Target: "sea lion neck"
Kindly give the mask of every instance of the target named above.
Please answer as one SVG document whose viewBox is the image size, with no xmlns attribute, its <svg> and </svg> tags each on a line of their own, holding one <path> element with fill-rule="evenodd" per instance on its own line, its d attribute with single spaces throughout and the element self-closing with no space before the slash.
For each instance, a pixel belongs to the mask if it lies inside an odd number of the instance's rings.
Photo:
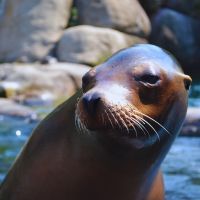
<svg viewBox="0 0 200 200">
<path fill-rule="evenodd" d="M 108 196 L 105 196 L 104 197 L 104 193 L 98 194 L 99 198 L 95 195 L 95 199 L 104 199 L 106 200 L 114 197 L 114 199 L 118 200 L 125 199 L 129 200 L 136 199 L 140 199 L 140 194 L 146 192 L 148 193 L 146 189 L 153 179 L 158 169 L 160 163 L 156 162 L 155 159 L 156 155 L 152 156 L 148 155 L 148 151 L 138 152 L 132 150 L 132 153 L 130 148 L 125 145 L 119 144 L 113 141 L 98 138 L 90 135 L 79 135 L 79 137 L 72 138 L 70 142 L 67 146 L 68 151 L 70 149 L 70 154 L 74 159 L 70 159 L 69 162 L 71 162 L 72 166 L 78 166 L 80 161 L 85 163 L 85 165 L 80 167 L 76 173 L 78 177 L 75 176 L 74 179 L 78 179 L 78 182 L 82 182 L 84 183 L 87 179 L 87 184 L 90 185 L 90 190 L 97 194 L 101 187 L 105 189 L 104 192 L 109 188 L 109 192 L 105 192 Z M 86 187 L 84 190 L 87 191 L 87 187 L 83 184 L 83 188 Z M 147 181 L 146 176 L 151 177 Z M 137 186 L 134 188 L 131 186 L 133 185 Z M 98 184 L 94 180 L 98 180 Z M 74 168 L 73 171 L 77 171 Z M 90 169 L 94 169 L 91 172 Z M 111 194 L 113 196 L 109 196 Z"/>
<path fill-rule="evenodd" d="M 141 170 L 141 174 L 146 172 L 150 169 L 156 169 L 156 166 L 161 163 L 157 163 L 155 158 L 164 156 L 161 152 L 163 152 L 163 148 L 167 148 L 162 141 L 161 141 L 156 144 L 153 142 L 147 146 L 147 145 L 143 146 L 142 141 L 129 138 L 125 137 L 121 137 L 121 138 L 117 136 L 113 138 L 113 134 L 111 137 L 103 135 L 102 133 L 97 133 L 93 132 L 90 134 L 84 134 L 80 135 L 80 133 L 74 134 L 71 139 L 70 144 L 67 144 L 71 149 L 73 155 L 73 151 L 79 157 L 89 157 L 93 160 L 100 164 L 104 163 L 108 163 L 112 164 L 116 166 L 127 166 L 127 167 L 132 165 L 133 168 L 137 168 L 137 170 Z M 146 166 L 143 168 L 139 167 L 141 166 Z M 141 158 L 146 157 L 145 160 Z M 101 162 L 103 158 L 104 162 Z"/>
</svg>

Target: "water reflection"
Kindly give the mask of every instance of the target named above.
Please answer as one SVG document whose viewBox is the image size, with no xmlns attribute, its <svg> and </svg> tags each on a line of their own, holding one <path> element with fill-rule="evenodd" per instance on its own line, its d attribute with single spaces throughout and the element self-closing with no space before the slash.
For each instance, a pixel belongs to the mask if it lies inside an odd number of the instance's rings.
<svg viewBox="0 0 200 200">
<path fill-rule="evenodd" d="M 192 106 L 196 107 L 200 107 L 200 81 L 193 81 L 192 86 L 190 90 L 190 92 L 189 105 Z"/>
<path fill-rule="evenodd" d="M 16 136 L 20 137 L 22 133 L 20 130 L 17 130 L 16 132 Z"/>
<path fill-rule="evenodd" d="M 0 116 L 0 182 L 2 181 L 6 173 L 11 165 L 17 154 L 18 153 L 30 134 L 32 130 L 37 124 L 37 122 L 31 122 L 25 119 L 19 118 L 13 118 L 5 116 Z"/>
<path fill-rule="evenodd" d="M 200 194 L 200 153 L 199 155 L 200 149 L 200 138 L 194 138 L 180 137 L 176 139 L 176 140 L 172 148 L 166 158 L 162 166 L 165 174 L 165 181 L 167 197 L 166 200 L 199 200 Z"/>
</svg>

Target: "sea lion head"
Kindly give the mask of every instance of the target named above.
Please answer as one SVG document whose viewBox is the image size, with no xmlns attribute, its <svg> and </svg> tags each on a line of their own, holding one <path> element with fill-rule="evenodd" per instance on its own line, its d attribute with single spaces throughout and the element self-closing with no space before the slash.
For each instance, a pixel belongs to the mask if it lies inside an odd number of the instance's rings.
<svg viewBox="0 0 200 200">
<path fill-rule="evenodd" d="M 153 45 L 145 44 L 141 44 L 118 52 L 105 62 L 95 67 L 85 74 L 82 79 L 82 88 L 83 94 L 77 103 L 76 116 L 76 123 L 79 130 L 83 132 L 103 134 L 112 137 L 126 137 L 133 140 L 146 141 L 153 143 L 158 142 L 165 137 L 174 137 L 179 131 L 185 116 L 187 107 L 188 92 L 191 82 L 191 78 L 182 72 L 176 60 L 168 53 L 160 48 Z"/>
</svg>

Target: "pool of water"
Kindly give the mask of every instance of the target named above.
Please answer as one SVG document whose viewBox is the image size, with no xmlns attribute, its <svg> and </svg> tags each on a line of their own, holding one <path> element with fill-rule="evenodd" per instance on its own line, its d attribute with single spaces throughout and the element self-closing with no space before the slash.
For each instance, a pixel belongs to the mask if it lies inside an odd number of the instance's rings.
<svg viewBox="0 0 200 200">
<path fill-rule="evenodd" d="M 182 137 L 178 137 L 173 145 L 164 162 L 162 166 L 164 173 L 166 192 L 166 200 L 199 200 L 200 194 L 200 138 Z M 20 150 L 23 145 L 29 136 L 31 131 L 37 124 L 37 122 L 30 122 L 25 120 L 19 119 L 15 119 L 7 117 L 0 116 L 0 182 L 2 181 L 11 164 Z"/>
<path fill-rule="evenodd" d="M 166 200 L 200 200 L 200 138 L 178 137 L 173 145 L 164 162 L 162 166 L 163 171 L 164 175 L 166 194 Z"/>
<path fill-rule="evenodd" d="M 164 162 L 162 166 L 164 173 L 166 193 L 166 200 L 200 200 L 200 138 L 178 137 L 173 145 Z M 32 130 L 37 124 L 39 122 L 32 122 L 28 120 L 19 118 L 12 118 L 5 116 L 0 116 L 0 182 L 3 180 L 8 170 L 16 156 L 27 139 L 29 137 Z M 190 106 L 200 106 L 200 82 L 195 82 L 191 89 L 189 102 Z M 49 108 L 44 112 L 48 112 L 50 110 Z"/>
<path fill-rule="evenodd" d="M 20 118 L 13 118 L 5 116 L 0 116 L 0 182 L 2 181 L 11 164 L 20 150 L 23 145 L 29 136 L 32 130 L 37 124 L 37 122 L 31 122 L 28 120 Z"/>
<path fill-rule="evenodd" d="M 200 107 L 200 81 L 194 80 L 192 84 L 192 86 L 190 90 L 190 92 L 189 105 L 195 107 Z"/>
</svg>

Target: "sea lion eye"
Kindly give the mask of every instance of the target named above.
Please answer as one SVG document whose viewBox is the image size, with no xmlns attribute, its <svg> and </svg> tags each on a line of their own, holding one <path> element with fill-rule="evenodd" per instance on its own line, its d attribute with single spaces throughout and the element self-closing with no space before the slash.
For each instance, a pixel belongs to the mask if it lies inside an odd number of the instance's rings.
<svg viewBox="0 0 200 200">
<path fill-rule="evenodd" d="M 139 77 L 139 81 L 150 84 L 156 84 L 160 79 L 160 77 L 156 75 L 150 74 L 145 74 Z"/>
<path fill-rule="evenodd" d="M 88 75 L 89 74 L 85 74 L 82 78 L 82 88 L 84 93 L 87 89 L 88 84 L 89 85 L 90 80 L 88 79 L 90 79 Z"/>
<path fill-rule="evenodd" d="M 89 78 L 88 74 L 85 74 L 82 78 L 82 83 L 83 85 L 87 85 L 89 82 Z"/>
<path fill-rule="evenodd" d="M 92 70 L 88 72 L 82 77 L 82 88 L 83 92 L 86 92 L 90 87 L 91 89 L 91 85 L 93 85 L 95 75 L 95 71 L 93 70 Z"/>
</svg>

